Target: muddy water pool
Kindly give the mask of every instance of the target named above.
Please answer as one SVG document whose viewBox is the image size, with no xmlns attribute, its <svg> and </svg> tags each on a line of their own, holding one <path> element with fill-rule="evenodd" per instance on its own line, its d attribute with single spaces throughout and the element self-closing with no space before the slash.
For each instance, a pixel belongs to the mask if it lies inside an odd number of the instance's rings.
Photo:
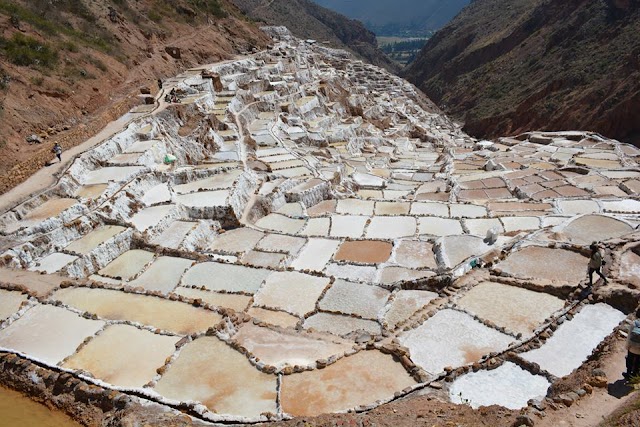
<svg viewBox="0 0 640 427">
<path fill-rule="evenodd" d="M 0 387 L 0 427 L 20 426 L 25 427 L 79 427 L 80 425 L 62 413 L 50 410 L 45 406 L 33 401 L 19 393 L 11 390 Z"/>
</svg>

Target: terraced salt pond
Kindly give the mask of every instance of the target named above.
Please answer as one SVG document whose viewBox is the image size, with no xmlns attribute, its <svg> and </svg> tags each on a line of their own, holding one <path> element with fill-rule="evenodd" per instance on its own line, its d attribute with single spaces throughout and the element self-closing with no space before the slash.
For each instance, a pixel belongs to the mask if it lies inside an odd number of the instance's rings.
<svg viewBox="0 0 640 427">
<path fill-rule="evenodd" d="M 181 302 L 171 301 L 156 297 L 134 294 L 128 294 L 106 289 L 68 288 L 57 292 L 52 296 L 53 300 L 58 300 L 75 308 L 95 314 L 101 318 L 112 320 L 127 320 L 151 327 L 163 329 L 176 334 L 187 334 L 204 331 L 220 322 L 222 318 L 219 314 Z"/>
<path fill-rule="evenodd" d="M 87 338 L 91 336 L 104 327 L 105 323 L 100 321 L 85 319 L 62 308 L 46 305 L 37 305 L 29 310 L 20 318 L 4 329 L 0 331 L 0 347 L 31 355 L 50 364 L 55 365 L 74 353 L 78 346 Z"/>
<path fill-rule="evenodd" d="M 292 39 L 273 41 L 276 48 L 206 67 L 220 80 L 204 78 L 194 69 L 168 82 L 184 91 L 194 118 L 215 116 L 219 122 L 185 126 L 185 113 L 163 105 L 162 114 L 150 113 L 74 161 L 56 185 L 0 216 L 6 249 L 0 258 L 5 273 L 0 285 L 0 347 L 74 375 L 92 375 L 101 387 L 146 396 L 161 406 L 188 407 L 190 416 L 214 422 L 261 422 L 374 407 L 436 380 L 453 401 L 521 408 L 528 399 L 545 395 L 554 377 L 573 372 L 618 325 L 638 299 L 636 226 L 639 222 L 637 149 L 588 132 L 532 133 L 489 141 L 476 141 L 443 116 L 423 109 L 421 97 L 411 85 L 374 67 L 352 62 L 331 51 Z M 580 301 L 579 286 L 586 283 L 587 248 L 593 239 L 601 241 L 612 286 L 595 286 L 592 301 Z M 522 358 L 539 363 L 544 375 L 536 375 Z M 157 163 L 167 153 L 177 157 L 174 166 Z M 24 286 L 25 292 L 9 291 L 13 285 Z M 615 162 L 626 170 L 609 170 Z M 348 90 L 348 99 L 335 95 Z M 322 90 L 310 91 L 320 81 Z"/>
<path fill-rule="evenodd" d="M 389 399 L 391 390 L 398 390 L 415 385 L 415 380 L 409 376 L 399 364 L 393 361 L 392 357 L 376 351 L 364 351 L 357 354 L 340 360 L 324 369 L 307 372 L 297 375 L 284 377 L 282 385 L 281 398 L 283 409 L 286 413 L 297 416 L 304 416 L 322 413 L 340 411 L 358 406 L 371 404 L 379 400 Z M 375 366 L 375 371 L 369 368 Z"/>
<path fill-rule="evenodd" d="M 245 356 L 234 350 L 225 343 L 213 337 L 202 337 L 183 347 L 177 360 L 173 362 L 167 371 L 153 389 L 167 398 L 179 401 L 198 401 L 220 414 L 232 414 L 238 416 L 255 418 L 264 412 L 276 413 L 276 389 L 277 377 L 259 372 L 249 362 Z"/>
<path fill-rule="evenodd" d="M 140 388 L 153 379 L 156 374 L 156 369 L 164 365 L 164 360 L 175 352 L 175 344 L 180 340 L 176 336 L 163 336 L 128 325 L 114 325 L 108 327 L 79 351 L 64 362 L 63 366 L 72 369 L 81 369 L 90 373 L 96 378 L 121 387 Z"/>
<path fill-rule="evenodd" d="M 494 370 L 471 373 L 460 378 L 453 383 L 449 391 L 449 395 L 452 401 L 460 404 L 464 403 L 476 408 L 483 406 L 499 405 L 511 409 L 519 409 L 527 406 L 527 402 L 531 399 L 539 399 L 545 396 L 550 383 L 543 376 L 535 376 L 510 362 L 506 363 Z"/>
</svg>

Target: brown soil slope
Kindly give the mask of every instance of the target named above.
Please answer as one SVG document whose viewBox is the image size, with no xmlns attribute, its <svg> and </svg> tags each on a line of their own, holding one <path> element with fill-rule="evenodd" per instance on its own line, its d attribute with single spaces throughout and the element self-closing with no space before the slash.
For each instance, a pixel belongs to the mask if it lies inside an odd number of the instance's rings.
<svg viewBox="0 0 640 427">
<path fill-rule="evenodd" d="M 522 131 L 580 128 L 595 131 L 626 142 L 640 144 L 640 0 L 476 0 L 464 9 L 452 22 L 432 38 L 416 60 L 405 72 L 405 76 L 426 92 L 428 96 L 451 113 L 465 121 L 467 131 L 478 136 L 487 137 L 518 133 Z"/>
<path fill-rule="evenodd" d="M 60 141 L 65 149 L 78 144 L 137 103 L 140 86 L 149 86 L 154 94 L 157 90 L 156 79 L 170 77 L 193 65 L 217 61 L 266 45 L 270 41 L 255 25 L 247 21 L 237 8 L 226 0 L 119 0 L 115 1 L 61 0 L 54 2 L 46 0 L 0 0 L 0 193 L 4 193 L 43 166 L 53 156 L 50 152 L 53 141 Z M 166 47 L 179 47 L 181 58 L 175 58 L 167 53 Z M 42 143 L 27 143 L 26 137 L 37 135 Z"/>
<path fill-rule="evenodd" d="M 372 64 L 383 67 L 392 72 L 399 72 L 399 65 L 391 60 L 378 48 L 376 36 L 359 21 L 350 19 L 338 13 L 323 7 L 309 0 L 231 0 L 249 16 L 254 19 L 265 22 L 269 25 L 284 25 L 296 36 L 303 39 L 315 39 L 321 42 L 329 42 L 330 46 L 348 50 Z"/>
</svg>

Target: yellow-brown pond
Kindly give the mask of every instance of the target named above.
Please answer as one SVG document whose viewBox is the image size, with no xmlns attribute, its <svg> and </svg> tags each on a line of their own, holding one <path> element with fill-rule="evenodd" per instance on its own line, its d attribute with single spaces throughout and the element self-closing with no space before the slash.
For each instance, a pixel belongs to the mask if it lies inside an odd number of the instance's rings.
<svg viewBox="0 0 640 427">
<path fill-rule="evenodd" d="M 0 427 L 12 427 L 16 426 L 27 427 L 80 427 L 80 425 L 64 414 L 60 412 L 50 410 L 45 406 L 33 401 L 19 393 L 11 390 L 0 387 Z"/>
</svg>

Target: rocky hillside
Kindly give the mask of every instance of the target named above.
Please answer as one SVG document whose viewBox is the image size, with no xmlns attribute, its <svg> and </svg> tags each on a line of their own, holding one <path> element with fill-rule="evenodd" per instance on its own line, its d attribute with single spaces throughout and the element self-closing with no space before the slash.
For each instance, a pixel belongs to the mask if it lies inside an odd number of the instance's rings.
<svg viewBox="0 0 640 427">
<path fill-rule="evenodd" d="M 430 40 L 417 59 L 405 73 L 406 77 L 426 92 L 428 96 L 451 113 L 465 121 L 467 131 L 477 136 L 487 137 L 517 133 L 527 130 L 571 129 L 575 128 L 592 130 L 626 142 L 640 143 L 640 9 L 640 0 L 476 0 Z"/>
<path fill-rule="evenodd" d="M 469 0 L 398 0 L 392 1 L 384 0 L 351 1 L 337 0 L 314 0 L 314 2 L 352 18 L 359 20 L 379 35 L 397 35 L 401 34 L 418 35 L 423 35 L 439 29 L 449 22 L 462 8 L 468 4 Z"/>
<path fill-rule="evenodd" d="M 141 86 L 147 86 L 155 93 L 157 79 L 172 76 L 192 65 L 225 59 L 266 45 L 270 40 L 234 6 L 226 0 L 0 0 L 0 177 L 0 192 L 4 192 L 44 165 L 53 156 L 50 152 L 53 140 L 60 141 L 65 148 L 78 144 L 139 101 L 137 97 Z"/>
<path fill-rule="evenodd" d="M 253 19 L 271 25 L 284 25 L 296 36 L 303 39 L 315 39 L 321 42 L 328 42 L 331 46 L 349 50 L 368 62 L 385 68 L 390 71 L 399 71 L 398 65 L 392 61 L 378 48 L 375 34 L 365 28 L 361 22 L 350 19 L 333 11 L 320 6 L 309 0 L 232 0 L 237 6 Z"/>
</svg>

